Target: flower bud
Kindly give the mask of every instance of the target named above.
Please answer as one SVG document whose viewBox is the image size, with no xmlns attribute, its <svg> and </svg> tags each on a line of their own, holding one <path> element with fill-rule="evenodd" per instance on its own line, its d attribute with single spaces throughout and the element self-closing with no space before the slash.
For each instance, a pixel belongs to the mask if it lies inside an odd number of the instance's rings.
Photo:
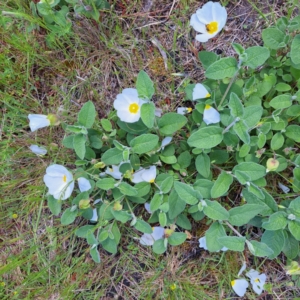
<svg viewBox="0 0 300 300">
<path fill-rule="evenodd" d="M 82 199 L 84 200 L 80 200 L 79 203 L 79 208 L 82 209 L 86 209 L 90 208 L 91 204 L 90 206 L 90 199 Z"/>
<path fill-rule="evenodd" d="M 267 167 L 267 172 L 271 171 L 275 171 L 278 167 L 280 163 L 279 162 L 279 161 L 273 158 L 269 158 L 267 161 L 266 165 Z"/>
</svg>

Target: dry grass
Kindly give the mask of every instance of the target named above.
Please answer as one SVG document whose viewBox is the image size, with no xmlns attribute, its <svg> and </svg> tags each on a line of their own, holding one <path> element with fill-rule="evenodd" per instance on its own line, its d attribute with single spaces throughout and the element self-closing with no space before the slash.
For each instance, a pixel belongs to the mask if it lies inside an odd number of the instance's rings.
<svg viewBox="0 0 300 300">
<path fill-rule="evenodd" d="M 206 1 L 181 0 L 145 1 L 118 0 L 114 1 L 114 11 L 102 12 L 100 23 L 80 17 L 73 18 L 73 34 L 66 40 L 57 40 L 57 47 L 48 47 L 46 40 L 46 31 L 42 29 L 26 33 L 29 24 L 21 19 L 13 19 L 1 31 L 1 60 L 6 61 L 5 70 L 11 73 L 0 82 L 0 92 L 2 113 L 1 132 L 2 159 L 0 217 L 1 226 L 0 279 L 6 285 L 0 288 L 0 299 L 216 299 L 237 299 L 229 288 L 230 280 L 235 277 L 241 265 L 242 257 L 236 253 L 210 254 L 199 249 L 197 239 L 205 230 L 206 224 L 198 224 L 192 233 L 192 239 L 180 247 L 174 248 L 164 256 L 153 255 L 150 250 L 140 247 L 132 237 L 137 237 L 136 233 L 124 228 L 124 235 L 119 252 L 114 256 L 101 252 L 102 263 L 96 266 L 90 259 L 83 241 L 74 237 L 74 226 L 61 227 L 59 219 L 50 214 L 43 199 L 45 191 L 42 180 L 45 168 L 53 161 L 71 165 L 74 157 L 61 146 L 63 131 L 59 129 L 43 129 L 38 134 L 29 132 L 26 119 L 28 113 L 58 113 L 65 122 L 73 122 L 82 104 L 91 99 L 95 104 L 100 118 L 105 117 L 111 109 L 113 100 L 123 88 L 134 86 L 138 70 L 145 69 L 155 83 L 156 92 L 154 102 L 165 111 L 171 111 L 184 101 L 184 86 L 190 82 L 199 82 L 203 77 L 203 70 L 197 56 L 198 50 L 205 49 L 223 55 L 235 55 L 230 43 L 235 42 L 245 46 L 261 44 L 260 31 L 281 16 L 290 14 L 291 1 L 229 1 L 227 7 L 229 17 L 225 30 L 214 39 L 203 45 L 194 41 L 195 32 L 189 27 L 189 16 Z M 283 256 L 274 261 L 255 259 L 245 250 L 244 256 L 248 264 L 265 272 L 272 287 L 259 297 L 249 293 L 247 299 L 295 299 L 300 296 L 299 289 L 291 285 L 291 278 L 284 273 L 285 260 Z M 38 158 L 28 151 L 28 146 L 35 142 L 44 145 L 51 145 L 47 158 Z M 1 10 L 22 9 L 29 14 L 27 3 L 17 6 L 10 1 L 0 5 Z M 167 61 L 163 58 L 161 50 L 166 53 Z M 14 213 L 19 214 L 16 219 L 11 218 Z M 182 76 L 171 75 L 179 72 Z"/>
</svg>

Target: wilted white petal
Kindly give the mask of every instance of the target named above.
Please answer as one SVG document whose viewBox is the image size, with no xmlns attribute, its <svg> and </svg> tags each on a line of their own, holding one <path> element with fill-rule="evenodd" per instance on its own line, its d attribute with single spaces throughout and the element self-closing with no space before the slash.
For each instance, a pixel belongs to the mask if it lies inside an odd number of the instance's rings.
<svg viewBox="0 0 300 300">
<path fill-rule="evenodd" d="M 244 261 L 240 270 L 239 271 L 237 276 L 239 277 L 243 272 L 246 268 L 246 262 Z"/>
<path fill-rule="evenodd" d="M 202 84 L 198 83 L 197 83 L 194 88 L 193 91 L 192 95 L 193 99 L 193 100 L 205 98 L 209 98 L 211 96 L 207 90 Z"/>
<path fill-rule="evenodd" d="M 39 156 L 42 156 L 46 154 L 47 152 L 47 151 L 44 147 L 40 147 L 37 145 L 31 145 L 29 148 L 33 153 Z"/>
<path fill-rule="evenodd" d="M 88 179 L 84 178 L 85 177 L 81 177 L 79 178 L 78 179 L 78 184 L 80 192 L 84 192 L 89 190 L 91 189 L 91 185 Z"/>
<path fill-rule="evenodd" d="M 199 246 L 200 248 L 204 248 L 205 250 L 209 250 L 207 248 L 206 241 L 206 237 L 204 237 L 206 236 L 202 237 L 198 240 L 199 242 Z"/>
<path fill-rule="evenodd" d="M 263 274 L 259 274 L 259 272 L 255 270 L 251 269 L 250 271 L 246 273 L 246 276 L 249 278 L 252 285 L 253 290 L 259 295 L 262 293 L 264 285 L 266 281 L 266 274 L 262 273 Z"/>
<path fill-rule="evenodd" d="M 169 144 L 172 140 L 172 137 L 166 137 L 162 140 L 161 147 L 163 150 L 165 146 Z"/>
<path fill-rule="evenodd" d="M 203 120 L 207 125 L 216 123 L 220 122 L 220 115 L 218 111 L 209 105 L 206 105 L 204 111 L 203 116 Z"/>
<path fill-rule="evenodd" d="M 221 251 L 225 252 L 229 249 L 227 247 L 223 247 L 222 246 Z M 219 252 L 218 250 L 217 252 Z"/>
<path fill-rule="evenodd" d="M 93 211 L 93 215 L 91 219 L 89 220 L 92 222 L 97 222 L 98 220 L 98 213 L 96 208 L 94 208 Z"/>
<path fill-rule="evenodd" d="M 249 283 L 244 279 L 238 279 L 231 281 L 231 285 L 233 289 L 238 296 L 242 297 L 244 296 L 249 285 Z"/>
<path fill-rule="evenodd" d="M 153 213 L 150 208 L 150 203 L 147 203 L 147 201 L 144 205 L 145 208 L 148 213 L 151 214 Z"/>
<path fill-rule="evenodd" d="M 38 114 L 29 114 L 28 117 L 29 121 L 30 119 L 29 125 L 32 132 L 33 132 L 41 128 L 46 127 L 50 125 L 50 121 L 46 115 Z"/>
<path fill-rule="evenodd" d="M 161 117 L 162 113 L 162 109 L 158 108 L 155 108 L 155 116 L 160 117 Z"/>
<path fill-rule="evenodd" d="M 48 193 L 54 197 L 56 199 L 65 200 L 70 197 L 74 188 L 74 184 L 73 177 L 72 173 L 67 170 L 64 166 L 55 164 L 50 166 L 46 169 L 46 174 L 45 174 L 43 179 L 45 183 L 49 190 Z"/>
<path fill-rule="evenodd" d="M 290 189 L 286 186 L 279 182 L 278 183 L 278 187 L 285 193 L 289 193 Z"/>
</svg>

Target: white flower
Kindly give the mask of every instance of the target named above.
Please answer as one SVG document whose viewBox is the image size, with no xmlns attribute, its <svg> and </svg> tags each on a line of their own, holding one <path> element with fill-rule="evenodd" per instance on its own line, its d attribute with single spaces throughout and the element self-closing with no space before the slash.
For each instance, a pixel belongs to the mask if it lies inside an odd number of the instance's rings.
<svg viewBox="0 0 300 300">
<path fill-rule="evenodd" d="M 113 165 L 112 164 L 111 168 L 108 167 L 105 172 L 107 174 L 118 180 L 122 178 L 123 174 L 119 171 L 120 164 L 119 166 Z"/>
<path fill-rule="evenodd" d="M 148 182 L 152 183 L 155 181 L 156 175 L 156 166 L 152 166 L 148 169 L 146 169 L 142 168 L 137 171 L 134 173 L 132 175 L 131 181 L 134 183 L 144 182 Z"/>
<path fill-rule="evenodd" d="M 211 96 L 209 92 L 207 90 L 202 84 L 198 83 L 197 83 L 194 88 L 193 91 L 192 95 L 193 99 L 194 100 L 198 99 L 209 98 Z"/>
<path fill-rule="evenodd" d="M 127 88 L 123 90 L 121 94 L 118 94 L 116 99 L 114 102 L 114 107 L 117 111 L 117 114 L 121 121 L 123 121 L 128 123 L 132 123 L 137 122 L 140 118 L 140 110 L 141 106 L 147 101 L 141 100 L 143 99 L 138 98 L 138 93 L 136 89 L 131 88 Z"/>
<path fill-rule="evenodd" d="M 74 184 L 73 177 L 72 173 L 67 170 L 64 166 L 55 164 L 50 166 L 46 169 L 46 173 L 43 178 L 44 182 L 48 188 L 49 189 L 48 193 L 54 197 L 56 199 L 65 200 L 70 197 L 74 188 Z"/>
<path fill-rule="evenodd" d="M 208 250 L 206 242 L 206 238 L 205 236 L 203 237 L 198 240 L 199 242 L 199 247 L 201 248 L 205 248 L 203 249 Z M 224 252 L 228 250 L 228 248 L 224 247 L 220 250 Z M 215 251 L 218 252 L 220 251 Z"/>
<path fill-rule="evenodd" d="M 231 281 L 231 285 L 233 289 L 238 296 L 243 297 L 245 295 L 246 291 L 247 287 L 248 289 L 249 284 L 246 279 L 236 279 Z"/>
<path fill-rule="evenodd" d="M 177 113 L 183 115 L 187 113 L 188 113 L 192 112 L 192 108 L 188 107 L 178 107 L 177 109 Z"/>
<path fill-rule="evenodd" d="M 165 145 L 166 146 L 172 141 L 172 137 L 165 137 L 162 141 L 161 145 L 161 149 L 164 150 Z"/>
<path fill-rule="evenodd" d="M 163 238 L 164 236 L 164 228 L 162 227 L 154 227 L 152 228 L 153 232 L 150 234 L 146 234 L 148 233 L 143 234 L 141 238 L 140 239 L 140 244 L 144 245 L 149 246 L 153 245 L 155 241 Z"/>
<path fill-rule="evenodd" d="M 84 192 L 89 190 L 91 189 L 91 185 L 88 179 L 84 178 L 85 177 L 81 177 L 76 180 L 78 180 L 78 184 L 80 192 Z"/>
<path fill-rule="evenodd" d="M 48 117 L 48 116 L 40 114 L 30 114 L 29 113 L 28 118 L 30 121 L 29 125 L 32 132 L 33 132 L 41 128 L 46 127 L 50 125 L 50 120 Z"/>
<path fill-rule="evenodd" d="M 151 214 L 153 213 L 150 208 L 150 203 L 147 203 L 147 201 L 144 205 L 145 208 L 148 213 Z"/>
<path fill-rule="evenodd" d="M 264 285 L 266 280 L 266 276 L 264 273 L 260 274 L 259 273 L 259 272 L 253 269 L 250 270 L 250 271 L 246 273 L 246 276 L 249 278 L 252 285 L 253 290 L 259 295 L 262 293 Z"/>
<path fill-rule="evenodd" d="M 33 153 L 39 156 L 42 156 L 46 154 L 47 152 L 47 151 L 44 147 L 40 147 L 37 145 L 31 145 L 29 148 Z"/>
<path fill-rule="evenodd" d="M 221 4 L 217 2 L 213 2 L 209 1 L 200 9 L 197 10 L 196 13 L 191 16 L 190 24 L 194 29 L 196 31 L 202 33 L 197 35 L 196 36 L 196 40 L 200 42 L 206 42 L 210 39 L 216 36 L 222 29 L 225 25 L 227 18 L 227 13 L 225 8 L 221 6 Z"/>
<path fill-rule="evenodd" d="M 204 111 L 203 116 L 203 120 L 207 125 L 216 123 L 220 122 L 220 115 L 218 111 L 209 105 L 206 105 Z"/>
<path fill-rule="evenodd" d="M 283 192 L 287 194 L 288 192 L 289 194 L 290 189 L 286 186 L 279 182 L 278 181 L 278 186 Z"/>
</svg>

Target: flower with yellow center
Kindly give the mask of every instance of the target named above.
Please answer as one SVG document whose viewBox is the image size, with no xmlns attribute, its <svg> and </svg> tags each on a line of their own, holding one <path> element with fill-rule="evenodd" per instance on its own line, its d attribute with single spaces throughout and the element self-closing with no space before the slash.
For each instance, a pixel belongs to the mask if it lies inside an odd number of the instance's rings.
<svg viewBox="0 0 300 300">
<path fill-rule="evenodd" d="M 261 294 L 264 288 L 264 285 L 266 281 L 266 276 L 264 273 L 260 274 L 259 273 L 259 272 L 253 269 L 250 270 L 250 271 L 246 273 L 246 276 L 249 278 L 252 285 L 252 287 L 255 293 L 256 293 L 259 295 Z"/>
<path fill-rule="evenodd" d="M 200 42 L 206 42 L 210 39 L 216 36 L 222 29 L 225 25 L 227 18 L 227 13 L 225 8 L 221 6 L 219 2 L 212 2 L 210 1 L 204 4 L 202 8 L 197 10 L 196 13 L 191 16 L 190 24 L 196 31 L 201 34 L 196 35 L 196 40 Z"/>
<path fill-rule="evenodd" d="M 156 176 L 156 166 L 152 166 L 148 169 L 144 169 L 142 168 L 134 173 L 132 175 L 131 181 L 134 183 L 145 182 L 154 183 Z"/>
<path fill-rule="evenodd" d="M 207 125 L 216 123 L 220 122 L 220 115 L 218 111 L 209 105 L 207 104 L 205 107 L 203 114 L 203 120 Z"/>
<path fill-rule="evenodd" d="M 138 97 L 138 93 L 136 89 L 131 88 L 127 88 L 123 90 L 121 94 L 118 94 L 116 99 L 114 102 L 114 107 L 117 111 L 117 115 L 120 119 L 122 121 L 128 123 L 132 123 L 137 122 L 140 118 L 140 111 L 141 107 L 146 101 L 143 100 Z"/>
<path fill-rule="evenodd" d="M 65 200 L 70 197 L 73 191 L 74 187 L 74 182 L 72 173 L 67 170 L 64 166 L 56 164 L 50 166 L 46 169 L 46 173 L 43 178 L 44 182 L 48 188 L 48 193 L 58 200 Z"/>
<path fill-rule="evenodd" d="M 231 285 L 233 289 L 238 296 L 242 297 L 244 296 L 249 285 L 249 284 L 246 279 L 236 279 L 231 281 Z"/>
<path fill-rule="evenodd" d="M 199 83 L 197 83 L 194 88 L 193 91 L 192 96 L 194 101 L 195 100 L 200 99 L 207 98 L 211 97 L 210 93 L 207 90 L 204 85 L 203 85 Z"/>
<path fill-rule="evenodd" d="M 177 109 L 177 113 L 183 115 L 187 113 L 191 113 L 192 112 L 192 108 L 190 107 L 178 107 Z"/>
</svg>

